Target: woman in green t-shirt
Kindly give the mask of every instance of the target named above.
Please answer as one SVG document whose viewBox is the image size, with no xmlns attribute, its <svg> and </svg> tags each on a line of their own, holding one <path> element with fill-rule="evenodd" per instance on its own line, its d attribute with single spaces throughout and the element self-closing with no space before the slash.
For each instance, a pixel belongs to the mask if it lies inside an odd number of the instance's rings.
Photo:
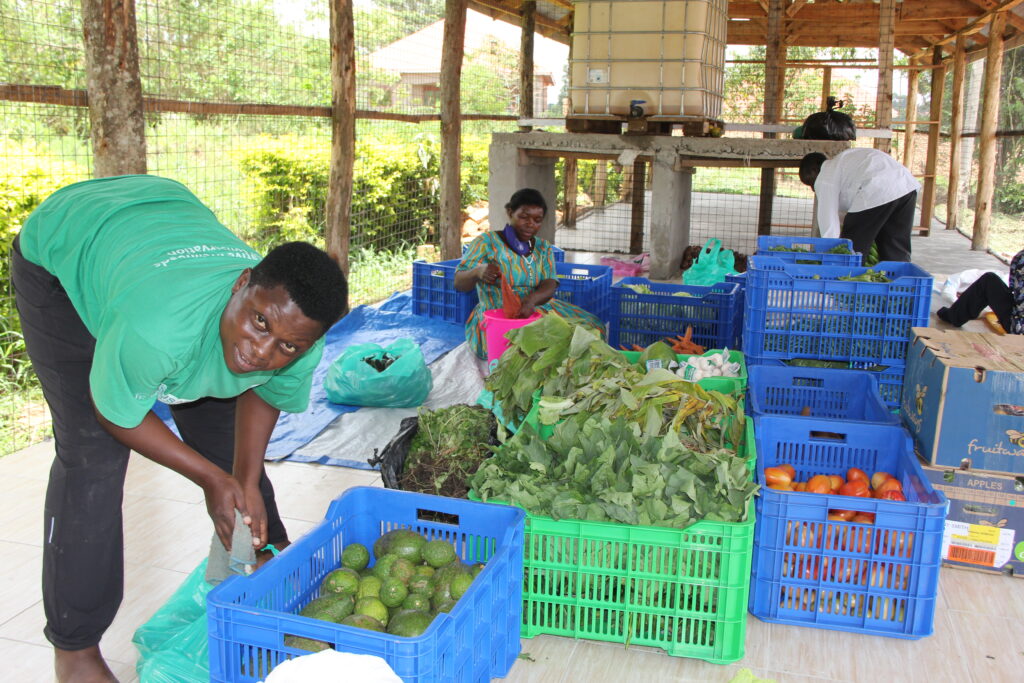
<svg viewBox="0 0 1024 683">
<path fill-rule="evenodd" d="M 123 588 L 122 489 L 131 449 L 187 477 L 202 488 L 216 534 L 229 548 L 237 509 L 251 529 L 256 548 L 289 543 L 262 460 L 280 411 L 302 412 L 308 405 L 312 376 L 322 354 L 324 333 L 347 311 L 347 285 L 341 269 L 323 251 L 298 241 L 277 247 L 263 259 L 228 230 L 181 183 L 153 176 L 123 176 L 86 181 L 60 189 L 33 211 L 13 245 L 12 279 L 26 346 L 52 415 L 56 452 L 45 500 L 43 565 L 44 633 L 55 648 L 57 680 L 112 678 L 97 645 L 118 610 Z M 181 437 L 175 435 L 151 409 L 158 400 L 168 404 Z"/>
</svg>

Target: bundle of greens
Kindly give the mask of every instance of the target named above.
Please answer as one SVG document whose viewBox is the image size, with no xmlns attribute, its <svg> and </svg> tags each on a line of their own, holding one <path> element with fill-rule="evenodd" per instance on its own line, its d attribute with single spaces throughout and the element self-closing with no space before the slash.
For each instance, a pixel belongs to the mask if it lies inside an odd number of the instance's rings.
<svg viewBox="0 0 1024 683">
<path fill-rule="evenodd" d="M 874 270 L 870 268 L 861 274 L 856 276 L 845 276 L 836 278 L 841 281 L 852 281 L 878 283 L 889 283 L 893 281 L 882 272 Z"/>
<path fill-rule="evenodd" d="M 833 247 L 828 250 L 824 253 L 835 254 L 841 254 L 852 255 L 854 252 L 848 246 L 844 244 L 840 244 Z"/>
<path fill-rule="evenodd" d="M 496 369 L 485 381 L 485 387 L 493 393 L 506 420 L 515 424 L 520 423 L 530 409 L 534 392 L 540 388 L 543 395 L 564 396 L 599 379 L 620 374 L 632 367 L 628 360 L 601 340 L 599 336 L 585 327 L 570 325 L 565 319 L 555 315 L 546 315 L 537 321 L 508 333 L 509 345 Z"/>
<path fill-rule="evenodd" d="M 400 477 L 400 488 L 404 490 L 453 497 L 465 498 L 469 490 L 468 479 L 491 453 L 489 446 L 494 440 L 496 422 L 492 413 L 480 407 L 461 404 L 433 411 L 422 408 L 418 410 L 418 427 L 409 447 Z"/>
<path fill-rule="evenodd" d="M 699 453 L 686 447 L 672 430 L 660 437 L 643 436 L 637 426 L 622 419 L 611 421 L 597 414 L 581 421 L 572 420 L 559 424 L 545 442 L 527 425 L 513 439 L 505 443 L 471 478 L 472 489 L 484 500 L 493 499 L 515 504 L 535 514 L 561 518 L 683 528 L 701 520 L 744 521 L 748 502 L 757 489 L 745 462 L 733 452 L 725 449 Z"/>
</svg>

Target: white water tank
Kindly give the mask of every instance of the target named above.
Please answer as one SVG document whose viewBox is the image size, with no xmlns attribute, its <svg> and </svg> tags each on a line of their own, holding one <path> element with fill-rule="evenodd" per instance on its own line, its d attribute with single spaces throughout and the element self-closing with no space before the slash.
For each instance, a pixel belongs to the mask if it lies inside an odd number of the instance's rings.
<svg viewBox="0 0 1024 683">
<path fill-rule="evenodd" d="M 631 103 L 641 102 L 633 114 L 649 116 L 691 116 L 717 119 L 721 117 L 727 26 L 727 0 L 576 0 L 570 69 L 571 113 L 585 115 L 630 115 Z"/>
</svg>

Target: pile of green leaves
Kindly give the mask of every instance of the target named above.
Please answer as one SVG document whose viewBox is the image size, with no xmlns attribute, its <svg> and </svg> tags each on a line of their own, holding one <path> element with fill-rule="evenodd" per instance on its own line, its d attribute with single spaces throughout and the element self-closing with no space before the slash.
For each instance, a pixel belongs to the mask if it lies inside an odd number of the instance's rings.
<svg viewBox="0 0 1024 683">
<path fill-rule="evenodd" d="M 506 419 L 515 424 L 520 423 L 530 409 L 534 392 L 539 388 L 544 396 L 569 396 L 579 388 L 603 378 L 621 374 L 633 367 L 627 359 L 609 346 L 596 334 L 585 327 L 572 325 L 559 315 L 544 315 L 537 321 L 508 333 L 509 345 L 496 369 L 485 381 L 485 387 L 493 393 Z"/>
<path fill-rule="evenodd" d="M 683 528 L 703 519 L 733 522 L 745 520 L 747 504 L 758 487 L 753 483 L 746 463 L 732 451 L 721 449 L 710 452 L 696 452 L 683 445 L 674 430 L 655 438 L 642 435 L 636 425 L 622 419 L 611 421 L 598 414 L 581 421 L 569 420 L 558 425 L 549 439 L 544 441 L 527 425 L 480 467 L 470 480 L 474 491 L 484 500 L 494 499 L 517 505 L 535 514 L 561 518 Z"/>
<path fill-rule="evenodd" d="M 843 254 L 850 255 L 854 253 L 848 246 L 844 244 L 840 244 L 833 247 L 828 250 L 824 253 L 835 254 Z"/>
<path fill-rule="evenodd" d="M 809 246 L 793 245 L 777 245 L 768 249 L 767 251 L 797 253 L 813 253 L 813 249 Z"/>
<path fill-rule="evenodd" d="M 401 490 L 455 497 L 466 498 L 469 489 L 468 479 L 491 453 L 489 445 L 494 443 L 496 423 L 492 413 L 478 406 L 461 404 L 437 410 L 419 409 L 417 431 L 411 442 L 400 477 Z"/>
<path fill-rule="evenodd" d="M 874 270 L 870 268 L 861 274 L 856 276 L 845 276 L 836 278 L 841 281 L 852 281 L 878 283 L 889 283 L 893 281 L 882 272 Z"/>
</svg>

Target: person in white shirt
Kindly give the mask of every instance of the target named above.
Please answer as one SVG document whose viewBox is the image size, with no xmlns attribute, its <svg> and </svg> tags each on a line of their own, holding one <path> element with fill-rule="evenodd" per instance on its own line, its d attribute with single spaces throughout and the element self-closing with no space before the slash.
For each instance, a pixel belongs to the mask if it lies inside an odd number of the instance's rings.
<svg viewBox="0 0 1024 683">
<path fill-rule="evenodd" d="M 908 169 L 884 152 L 871 148 L 851 148 L 843 151 L 830 160 L 818 152 L 809 153 L 801 160 L 799 171 L 801 182 L 813 188 L 818 202 L 817 216 L 821 237 L 839 237 L 852 240 L 855 251 L 868 255 L 872 243 L 877 244 L 879 261 L 911 261 L 911 233 L 917 196 L 921 186 Z M 840 217 L 844 215 L 840 229 Z"/>
</svg>

